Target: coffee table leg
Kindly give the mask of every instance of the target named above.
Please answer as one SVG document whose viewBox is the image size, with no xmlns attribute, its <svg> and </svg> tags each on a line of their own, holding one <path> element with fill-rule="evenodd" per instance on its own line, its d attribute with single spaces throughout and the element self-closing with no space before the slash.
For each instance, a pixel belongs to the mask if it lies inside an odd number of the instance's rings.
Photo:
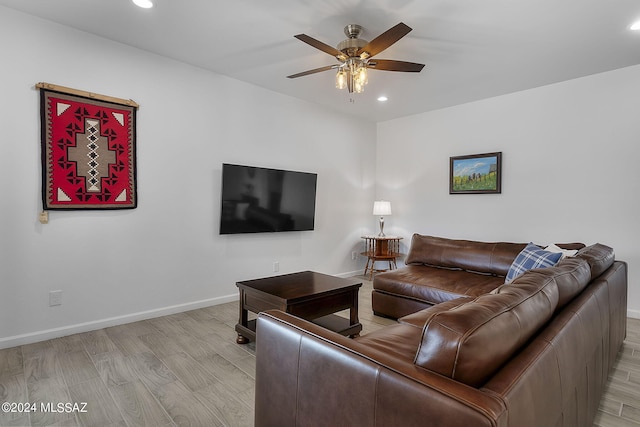
<svg viewBox="0 0 640 427">
<path fill-rule="evenodd" d="M 351 325 L 355 325 L 359 323 L 358 310 L 358 289 L 355 289 L 352 293 L 352 304 L 350 310 L 350 323 Z M 350 334 L 350 338 L 354 338 L 359 336 L 359 333 L 351 335 Z"/>
<path fill-rule="evenodd" d="M 248 327 L 248 310 L 244 307 L 244 303 L 245 297 L 244 292 L 241 288 L 239 291 L 239 319 L 238 324 L 244 327 Z M 237 344 L 246 344 L 250 342 L 248 338 L 238 333 L 236 341 Z"/>
</svg>

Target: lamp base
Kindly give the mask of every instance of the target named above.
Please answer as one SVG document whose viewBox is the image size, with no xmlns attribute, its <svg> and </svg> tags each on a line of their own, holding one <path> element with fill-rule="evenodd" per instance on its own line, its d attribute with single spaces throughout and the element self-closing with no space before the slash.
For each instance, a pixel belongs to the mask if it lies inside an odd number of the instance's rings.
<svg viewBox="0 0 640 427">
<path fill-rule="evenodd" d="M 378 237 L 385 237 L 384 231 L 384 217 L 381 216 L 379 221 L 380 231 L 378 235 Z"/>
</svg>

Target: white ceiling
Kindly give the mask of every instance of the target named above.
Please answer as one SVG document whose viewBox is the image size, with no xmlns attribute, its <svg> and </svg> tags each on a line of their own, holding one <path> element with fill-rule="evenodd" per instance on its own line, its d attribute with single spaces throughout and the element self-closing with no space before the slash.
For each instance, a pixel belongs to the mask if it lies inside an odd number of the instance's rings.
<svg viewBox="0 0 640 427">
<path fill-rule="evenodd" d="M 640 0 L 267 0 L 155 0 L 156 8 L 140 9 L 127 0 L 0 0 L 2 5 L 197 66 L 272 90 L 320 104 L 332 109 L 377 122 L 558 82 L 640 63 L 640 32 L 628 31 L 629 24 L 640 18 Z M 425 63 L 426 67 L 419 74 L 381 71 L 371 71 L 365 93 L 350 95 L 334 88 L 334 71 L 329 71 L 295 79 L 286 79 L 287 75 L 336 63 L 334 58 L 294 38 L 295 34 L 304 33 L 334 47 L 344 38 L 344 25 L 356 23 L 364 27 L 363 39 L 371 40 L 399 22 L 409 25 L 413 31 L 375 58 Z M 385 94 L 390 100 L 382 104 L 375 99 Z"/>
</svg>

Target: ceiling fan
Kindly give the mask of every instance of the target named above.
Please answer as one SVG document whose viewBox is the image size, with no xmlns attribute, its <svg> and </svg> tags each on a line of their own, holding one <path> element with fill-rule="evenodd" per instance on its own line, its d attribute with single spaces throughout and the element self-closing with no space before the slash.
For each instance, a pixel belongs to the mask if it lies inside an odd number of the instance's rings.
<svg viewBox="0 0 640 427">
<path fill-rule="evenodd" d="M 391 46 L 411 31 L 410 27 L 403 23 L 399 23 L 374 39 L 370 42 L 359 37 L 363 29 L 361 25 L 353 24 L 348 25 L 343 29 L 348 38 L 340 43 L 335 48 L 304 34 L 295 35 L 294 37 L 336 58 L 340 63 L 310 70 L 287 76 L 289 78 L 296 78 L 333 69 L 338 69 L 336 76 L 336 87 L 340 89 L 347 88 L 349 93 L 361 93 L 368 81 L 367 69 L 407 72 L 420 72 L 425 64 L 402 61 L 371 58 Z"/>
</svg>

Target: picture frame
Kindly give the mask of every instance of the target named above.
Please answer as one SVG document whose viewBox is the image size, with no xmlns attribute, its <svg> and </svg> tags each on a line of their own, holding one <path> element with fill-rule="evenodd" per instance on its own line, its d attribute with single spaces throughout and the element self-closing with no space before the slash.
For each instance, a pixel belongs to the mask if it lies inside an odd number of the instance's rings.
<svg viewBox="0 0 640 427">
<path fill-rule="evenodd" d="M 502 152 L 487 153 L 450 157 L 450 169 L 449 194 L 501 194 L 502 156 Z"/>
</svg>

